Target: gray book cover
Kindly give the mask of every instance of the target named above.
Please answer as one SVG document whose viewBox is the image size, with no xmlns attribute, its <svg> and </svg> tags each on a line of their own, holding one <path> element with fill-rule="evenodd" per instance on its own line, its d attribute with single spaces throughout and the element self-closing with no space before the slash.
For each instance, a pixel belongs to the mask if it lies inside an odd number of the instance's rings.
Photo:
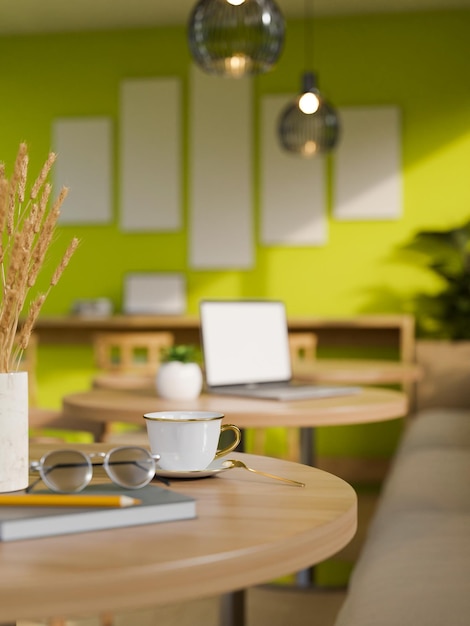
<svg viewBox="0 0 470 626">
<path fill-rule="evenodd" d="M 4 542 L 17 540 L 124 527 L 196 518 L 196 504 L 194 498 L 152 485 L 134 490 L 126 490 L 114 485 L 90 485 L 80 493 L 91 495 L 121 495 L 141 499 L 141 504 L 124 507 L 76 507 L 0 506 L 0 541 Z M 34 493 L 45 493 L 38 491 Z"/>
</svg>

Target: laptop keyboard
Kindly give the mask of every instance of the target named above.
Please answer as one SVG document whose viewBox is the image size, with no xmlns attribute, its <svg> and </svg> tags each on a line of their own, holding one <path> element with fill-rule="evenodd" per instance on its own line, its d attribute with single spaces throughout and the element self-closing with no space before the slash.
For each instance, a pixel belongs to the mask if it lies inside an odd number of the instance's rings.
<svg viewBox="0 0 470 626">
<path fill-rule="evenodd" d="M 291 385 L 282 386 L 240 387 L 226 387 L 211 389 L 212 393 L 228 395 L 280 400 L 288 400 L 335 397 L 359 393 L 362 388 L 349 386 L 345 387 L 336 386 L 306 385 Z"/>
</svg>

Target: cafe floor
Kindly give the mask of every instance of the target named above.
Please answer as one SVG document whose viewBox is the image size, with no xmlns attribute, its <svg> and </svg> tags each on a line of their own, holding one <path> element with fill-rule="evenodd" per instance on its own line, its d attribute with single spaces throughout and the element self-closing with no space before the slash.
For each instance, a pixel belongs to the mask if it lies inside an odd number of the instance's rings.
<svg viewBox="0 0 470 626">
<path fill-rule="evenodd" d="M 247 626 L 291 626 L 294 622 L 295 626 L 333 626 L 336 615 L 344 599 L 345 591 L 308 592 L 299 591 L 275 590 L 271 588 L 258 587 L 248 590 L 247 599 Z M 217 626 L 219 622 L 219 604 L 216 598 L 190 602 L 177 607 L 161 608 L 157 610 L 133 614 L 133 621 L 127 621 L 124 615 L 114 617 L 113 626 L 131 626 L 132 624 L 142 626 L 153 626 L 157 624 L 168 626 Z"/>
<path fill-rule="evenodd" d="M 307 591 L 280 589 L 269 587 L 257 587 L 249 590 L 247 596 L 247 626 L 292 626 L 333 626 L 336 615 L 343 601 L 345 594 L 343 590 L 325 591 Z M 170 606 L 119 614 L 112 616 L 112 626 L 192 626 L 219 626 L 219 598 L 208 598 Z M 66 621 L 65 626 L 103 626 L 99 618 Z M 17 626 L 27 626 L 52 625 L 53 621 L 41 622 L 17 621 Z"/>
</svg>

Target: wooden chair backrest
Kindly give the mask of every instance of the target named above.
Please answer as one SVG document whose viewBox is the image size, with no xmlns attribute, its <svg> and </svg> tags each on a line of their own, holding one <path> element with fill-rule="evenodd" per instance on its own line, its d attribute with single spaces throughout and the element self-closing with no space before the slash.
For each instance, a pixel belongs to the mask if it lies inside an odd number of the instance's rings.
<svg viewBox="0 0 470 626">
<path fill-rule="evenodd" d="M 93 343 L 96 366 L 103 372 L 136 372 L 152 374 L 156 372 L 161 362 L 161 352 L 163 348 L 170 347 L 174 342 L 174 335 L 169 332 L 111 332 L 97 333 L 93 339 Z"/>
<path fill-rule="evenodd" d="M 316 334 L 311 332 L 291 332 L 288 337 L 289 343 L 289 347 L 292 361 L 303 359 L 313 360 L 316 358 L 317 344 L 318 342 Z"/>
<path fill-rule="evenodd" d="M 300 359 L 314 360 L 316 358 L 317 340 L 317 336 L 312 332 L 290 332 L 288 336 L 289 346 L 291 361 L 297 361 Z M 286 453 L 281 456 L 289 460 L 298 461 L 300 457 L 300 449 L 299 428 L 285 428 L 286 446 Z M 267 434 L 267 429 L 253 429 L 252 446 L 251 452 L 262 455 L 266 454 Z"/>
</svg>

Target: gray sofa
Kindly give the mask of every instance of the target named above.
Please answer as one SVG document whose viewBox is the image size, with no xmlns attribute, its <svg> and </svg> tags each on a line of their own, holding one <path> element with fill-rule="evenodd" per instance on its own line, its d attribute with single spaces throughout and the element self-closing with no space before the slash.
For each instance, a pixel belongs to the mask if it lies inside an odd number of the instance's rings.
<svg viewBox="0 0 470 626">
<path fill-rule="evenodd" d="M 378 507 L 367 533 L 366 540 L 351 577 L 346 599 L 334 626 L 470 626 L 470 410 L 433 408 L 420 411 L 410 422 L 406 429 L 381 492 Z"/>
</svg>

